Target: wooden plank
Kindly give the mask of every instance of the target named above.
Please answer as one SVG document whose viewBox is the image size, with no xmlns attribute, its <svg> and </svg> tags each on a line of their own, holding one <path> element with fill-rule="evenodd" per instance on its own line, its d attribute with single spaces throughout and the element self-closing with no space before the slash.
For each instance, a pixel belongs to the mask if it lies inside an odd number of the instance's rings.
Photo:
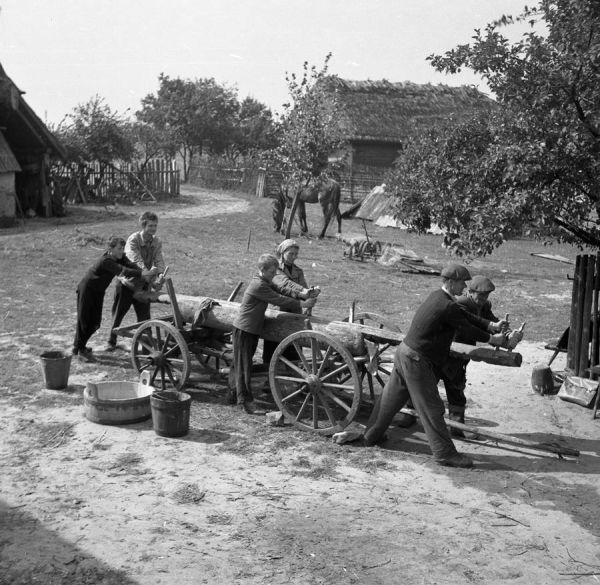
<svg viewBox="0 0 600 585">
<path fill-rule="evenodd" d="M 576 263 L 573 281 L 571 308 L 570 324 L 569 339 L 568 344 L 566 369 L 575 372 L 578 362 L 578 352 L 577 350 L 578 336 L 577 330 L 579 325 L 578 318 L 579 307 L 578 303 L 580 288 L 582 289 L 583 285 L 581 281 L 581 277 L 583 261 L 583 256 L 579 254 L 576 258 Z"/>
<path fill-rule="evenodd" d="M 594 285 L 592 305 L 592 339 L 590 361 L 591 365 L 597 365 L 600 361 L 600 334 L 598 308 L 600 284 L 600 253 L 595 256 L 594 277 Z M 593 374 L 590 378 L 597 380 L 598 376 Z"/>
<path fill-rule="evenodd" d="M 184 324 L 184 320 L 181 313 L 175 293 L 173 284 L 171 278 L 165 278 L 165 285 L 167 289 L 170 302 L 172 306 L 174 324 L 177 329 L 180 330 L 182 329 Z"/>
<path fill-rule="evenodd" d="M 590 365 L 590 343 L 591 337 L 590 333 L 591 313 L 593 295 L 594 279 L 595 256 L 589 254 L 586 258 L 586 271 L 585 288 L 583 302 L 581 309 L 581 325 L 580 348 L 578 367 L 578 376 L 586 376 L 586 370 Z"/>
</svg>

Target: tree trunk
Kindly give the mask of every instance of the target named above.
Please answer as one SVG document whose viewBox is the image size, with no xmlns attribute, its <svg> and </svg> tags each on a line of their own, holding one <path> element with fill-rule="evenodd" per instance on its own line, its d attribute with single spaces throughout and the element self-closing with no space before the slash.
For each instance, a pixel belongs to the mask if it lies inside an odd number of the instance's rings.
<svg viewBox="0 0 600 585">
<path fill-rule="evenodd" d="M 311 316 L 309 320 L 313 330 L 326 334 L 338 340 L 355 356 L 364 356 L 367 352 L 364 341 L 387 342 L 397 346 L 405 336 L 400 333 L 359 324 L 339 321 L 330 321 L 321 317 Z M 239 311 L 240 303 L 221 300 L 217 300 L 218 304 L 200 313 L 201 307 L 212 299 L 186 295 L 176 295 L 177 303 L 184 322 L 208 327 L 223 332 L 231 331 L 233 322 Z M 271 341 L 280 342 L 293 333 L 306 329 L 306 315 L 283 312 L 267 309 L 261 337 Z M 451 354 L 455 357 L 504 366 L 519 367 L 522 362 L 522 357 L 519 353 L 493 349 L 489 347 L 452 343 Z M 166 303 L 171 302 L 168 294 L 161 294 L 157 302 Z"/>
</svg>

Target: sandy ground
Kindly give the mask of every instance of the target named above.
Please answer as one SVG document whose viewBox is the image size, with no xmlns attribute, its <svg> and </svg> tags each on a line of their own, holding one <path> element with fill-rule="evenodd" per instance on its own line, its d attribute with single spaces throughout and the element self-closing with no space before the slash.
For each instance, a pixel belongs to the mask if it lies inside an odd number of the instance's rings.
<svg viewBox="0 0 600 585">
<path fill-rule="evenodd" d="M 410 584 L 552 584 L 565 581 L 583 584 L 600 582 L 600 492 L 599 419 L 592 421 L 591 410 L 531 391 L 530 378 L 533 365 L 549 358 L 541 343 L 523 342 L 519 348 L 525 360 L 520 369 L 473 363 L 469 366 L 467 423 L 532 441 L 553 442 L 581 450 L 578 458 L 567 458 L 493 441 L 457 441 L 458 449 L 474 457 L 477 467 L 468 471 L 435 466 L 421 427 L 389 429 L 389 439 L 382 447 L 368 448 L 334 445 L 330 439 L 287 427 L 268 427 L 263 417 L 245 415 L 223 404 L 224 386 L 220 380 L 196 372 L 191 380 L 192 408 L 189 435 L 179 439 L 157 437 L 150 420 L 132 425 L 106 426 L 87 421 L 79 398 L 86 381 L 107 379 L 107 366 L 127 367 L 128 356 L 123 352 L 94 364 L 73 363 L 68 391 L 46 390 L 36 376 L 37 401 L 57 404 L 43 411 L 11 399 L 1 413 L 0 583 L 166 584 Z M 39 331 L 49 342 L 69 344 L 70 335 L 54 331 Z M 19 357 L 35 360 L 23 339 Z M 556 371 L 565 366 L 560 356 L 552 366 Z"/>
</svg>

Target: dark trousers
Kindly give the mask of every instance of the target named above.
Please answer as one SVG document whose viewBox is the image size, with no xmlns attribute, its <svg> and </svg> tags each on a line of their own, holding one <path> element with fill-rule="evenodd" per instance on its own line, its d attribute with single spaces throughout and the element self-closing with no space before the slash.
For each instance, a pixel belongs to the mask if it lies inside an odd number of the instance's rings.
<svg viewBox="0 0 600 585">
<path fill-rule="evenodd" d="M 453 410 L 464 411 L 467 401 L 464 391 L 466 387 L 466 369 L 469 362 L 458 359 L 450 358 L 444 367 L 442 374 L 442 380 L 443 380 L 450 412 Z"/>
<path fill-rule="evenodd" d="M 74 350 L 78 351 L 84 348 L 90 338 L 99 328 L 101 323 L 104 295 L 104 291 L 94 291 L 85 286 L 77 289 L 77 318 L 76 331 L 73 346 Z"/>
<path fill-rule="evenodd" d="M 466 387 L 466 369 L 469 362 L 463 360 L 450 358 L 444 367 L 441 376 L 445 388 L 448 404 L 449 412 L 456 411 L 464 412 L 467 401 L 464 391 Z M 406 405 L 407 408 L 414 408 L 410 398 Z"/>
<path fill-rule="evenodd" d="M 233 355 L 233 363 L 236 391 L 236 400 L 237 404 L 242 404 L 253 401 L 253 395 L 251 385 L 251 380 L 253 357 L 258 344 L 259 336 L 241 330 L 234 327 L 232 331 Z"/>
<path fill-rule="evenodd" d="M 133 296 L 133 291 L 129 288 L 125 286 L 120 281 L 116 284 L 112 310 L 112 321 L 111 330 L 109 338 L 109 343 L 113 345 L 117 343 L 117 336 L 112 330 L 119 327 L 123 319 L 133 304 L 138 322 L 145 321 L 150 319 L 150 303 L 136 300 Z"/>
<path fill-rule="evenodd" d="M 433 454 L 437 460 L 452 456 L 457 452 L 446 425 L 444 418 L 445 409 L 437 388 L 439 378 L 432 364 L 422 355 L 402 343 L 396 351 L 392 373 L 376 403 L 365 433 L 365 441 L 369 444 L 375 444 L 381 439 L 398 411 L 405 405 L 410 398 L 420 418 Z"/>
</svg>

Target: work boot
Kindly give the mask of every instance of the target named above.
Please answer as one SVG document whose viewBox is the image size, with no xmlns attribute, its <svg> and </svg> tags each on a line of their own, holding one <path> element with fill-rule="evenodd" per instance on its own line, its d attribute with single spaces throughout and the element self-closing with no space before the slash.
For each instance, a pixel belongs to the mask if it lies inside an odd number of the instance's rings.
<svg viewBox="0 0 600 585">
<path fill-rule="evenodd" d="M 464 424 L 464 416 L 465 408 L 457 406 L 449 406 L 449 420 L 463 424 Z M 457 438 L 465 438 L 465 435 L 463 431 L 459 429 L 451 427 L 450 432 L 451 436 Z"/>
<path fill-rule="evenodd" d="M 473 460 L 469 457 L 461 453 L 456 452 L 456 453 L 450 456 L 443 458 L 437 459 L 435 460 L 438 465 L 451 467 L 462 468 L 472 468 L 474 464 Z"/>
<path fill-rule="evenodd" d="M 400 412 L 394 419 L 394 423 L 399 427 L 407 428 L 415 424 L 417 419 L 414 415 L 404 412 Z"/>
</svg>

